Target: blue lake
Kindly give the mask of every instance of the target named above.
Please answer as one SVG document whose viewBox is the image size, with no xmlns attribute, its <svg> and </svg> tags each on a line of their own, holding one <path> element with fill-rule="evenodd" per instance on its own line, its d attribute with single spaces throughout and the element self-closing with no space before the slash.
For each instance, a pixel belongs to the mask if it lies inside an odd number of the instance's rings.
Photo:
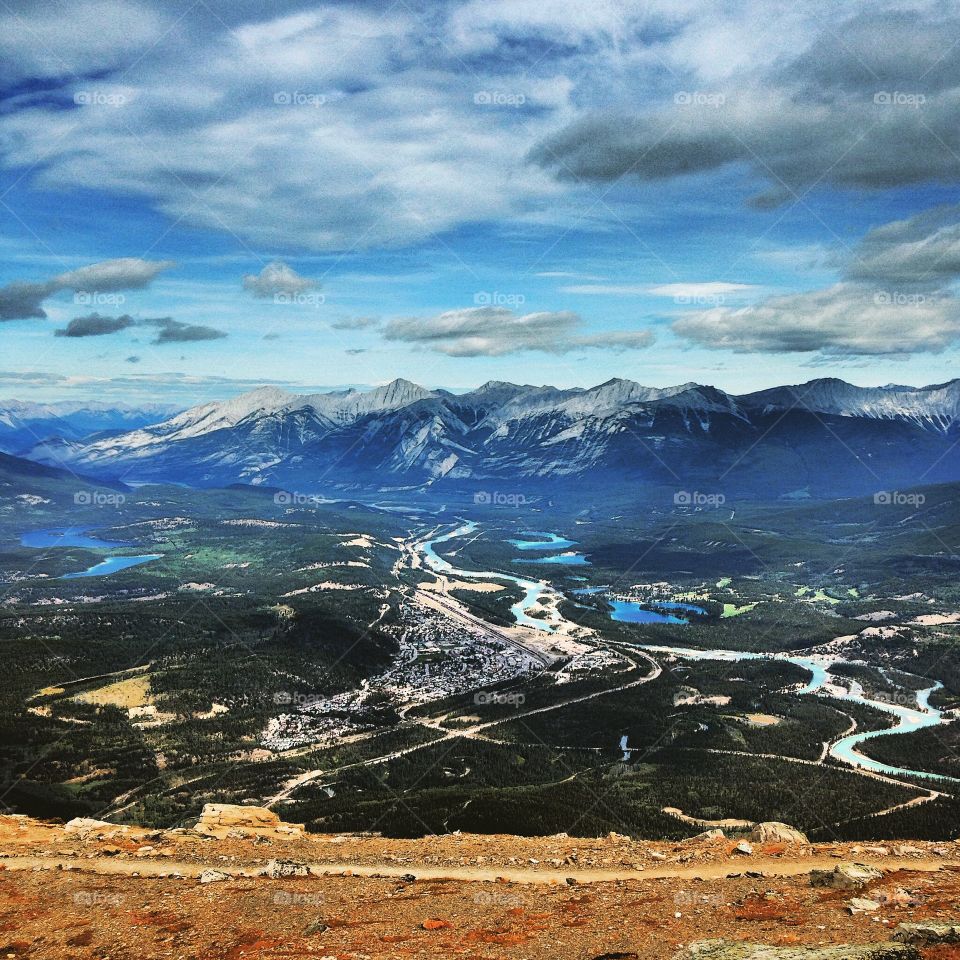
<svg viewBox="0 0 960 960">
<path fill-rule="evenodd" d="M 78 528 L 67 528 L 59 530 L 47 530 L 35 531 L 23 534 L 21 538 L 21 545 L 32 548 L 78 547 L 96 549 L 106 549 L 129 546 L 123 542 L 109 541 L 89 536 L 85 530 Z"/>
<path fill-rule="evenodd" d="M 63 575 L 60 579 L 73 579 L 106 576 L 129 568 L 160 559 L 163 555 L 141 555 L 139 556 L 128 556 L 110 557 L 84 570 Z"/>
<path fill-rule="evenodd" d="M 673 615 L 650 610 L 636 602 L 616 600 L 611 600 L 610 603 L 613 608 L 611 619 L 621 622 L 632 623 L 662 623 L 680 625 L 686 625 L 687 621 Z"/>
<path fill-rule="evenodd" d="M 585 555 L 577 553 L 567 553 L 535 558 L 525 558 L 512 560 L 514 563 L 535 564 L 578 565 L 590 565 L 590 562 Z"/>
<path fill-rule="evenodd" d="M 537 540 L 507 539 L 508 543 L 521 550 L 558 549 L 565 549 L 572 546 L 577 542 L 565 538 L 557 534 L 537 531 L 524 531 L 525 535 L 532 537 L 546 538 Z"/>
</svg>

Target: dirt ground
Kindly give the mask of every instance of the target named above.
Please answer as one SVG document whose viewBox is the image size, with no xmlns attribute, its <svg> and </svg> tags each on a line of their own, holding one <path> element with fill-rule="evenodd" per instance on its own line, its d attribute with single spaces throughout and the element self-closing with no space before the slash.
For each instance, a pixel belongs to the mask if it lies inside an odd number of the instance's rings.
<svg viewBox="0 0 960 960">
<path fill-rule="evenodd" d="M 917 921 L 957 922 L 960 917 L 960 844 L 865 847 L 846 844 L 808 846 L 756 845 L 752 855 L 739 854 L 730 839 L 694 840 L 676 844 L 635 842 L 619 836 L 600 839 L 451 836 L 413 841 L 387 840 L 379 837 L 203 838 L 190 831 L 109 830 L 80 835 L 19 818 L 0 817 L 0 956 L 86 960 L 241 960 L 245 958 L 463 958 L 469 960 L 622 957 L 665 958 L 692 941 L 717 937 L 781 945 L 859 944 L 887 940 L 899 923 Z M 858 892 L 811 886 L 808 871 L 850 861 L 871 863 L 883 871 L 882 877 Z M 927 960 L 960 960 L 960 949 L 942 945 L 925 950 Z M 278 862 L 292 861 L 311 875 L 274 878 Z M 870 898 L 880 907 L 867 913 L 850 913 L 852 897 Z M 213 882 L 199 882 L 206 870 L 219 871 Z"/>
</svg>

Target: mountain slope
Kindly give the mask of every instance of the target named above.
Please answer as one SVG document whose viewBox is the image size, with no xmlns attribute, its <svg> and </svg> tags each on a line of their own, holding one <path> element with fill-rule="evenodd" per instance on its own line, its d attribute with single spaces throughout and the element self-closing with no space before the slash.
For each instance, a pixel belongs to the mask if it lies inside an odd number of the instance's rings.
<svg viewBox="0 0 960 960">
<path fill-rule="evenodd" d="M 100 476 L 213 485 L 235 482 L 317 488 L 382 488 L 450 482 L 509 481 L 601 487 L 609 483 L 644 483 L 753 496 L 861 494 L 889 487 L 960 479 L 960 381 L 923 388 L 902 387 L 862 388 L 837 380 L 821 380 L 738 396 L 698 383 L 652 389 L 628 380 L 615 379 L 585 390 L 491 382 L 464 394 L 428 390 L 402 379 L 364 393 L 353 390 L 300 396 L 265 387 L 220 403 L 202 404 L 155 425 L 36 450 L 43 462 L 64 462 Z"/>
</svg>

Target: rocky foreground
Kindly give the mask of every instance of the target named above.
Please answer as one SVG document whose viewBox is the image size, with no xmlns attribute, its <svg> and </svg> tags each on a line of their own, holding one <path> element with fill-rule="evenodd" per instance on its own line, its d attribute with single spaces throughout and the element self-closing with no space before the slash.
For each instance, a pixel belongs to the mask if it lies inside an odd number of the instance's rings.
<svg viewBox="0 0 960 960">
<path fill-rule="evenodd" d="M 83 819 L 57 826 L 19 817 L 0 817 L 0 958 L 241 960 L 245 958 L 456 958 L 490 960 L 677 958 L 681 960 L 960 960 L 960 844 L 814 845 L 783 824 L 758 824 L 747 836 L 726 837 L 717 829 L 681 843 L 640 842 L 614 834 L 602 839 L 453 835 L 416 840 L 391 840 L 376 836 L 310 835 L 258 808 L 209 805 L 196 827 L 155 832 Z"/>
</svg>

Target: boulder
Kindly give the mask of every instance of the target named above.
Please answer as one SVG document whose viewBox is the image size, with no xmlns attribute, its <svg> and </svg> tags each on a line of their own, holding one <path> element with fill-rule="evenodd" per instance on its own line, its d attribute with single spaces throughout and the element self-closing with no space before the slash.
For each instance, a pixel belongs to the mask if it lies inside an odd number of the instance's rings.
<svg viewBox="0 0 960 960">
<path fill-rule="evenodd" d="M 882 878 L 882 872 L 865 864 L 855 863 L 840 863 L 832 870 L 813 870 L 810 874 L 810 882 L 812 886 L 823 886 L 841 890 L 858 890 L 873 882 Z"/>
<path fill-rule="evenodd" d="M 716 828 L 712 828 L 683 840 L 682 843 L 694 843 L 717 839 L 724 839 L 725 835 L 722 829 Z"/>
<path fill-rule="evenodd" d="M 749 839 L 756 842 L 764 843 L 809 844 L 809 841 L 805 834 L 793 827 L 781 822 L 769 821 L 755 824 L 749 835 Z"/>
<path fill-rule="evenodd" d="M 949 943 L 960 943 L 960 924 L 934 923 L 901 923 L 893 935 L 895 940 L 905 943 L 927 945 Z"/>
<path fill-rule="evenodd" d="M 206 869 L 199 875 L 199 883 L 205 884 L 225 881 L 231 879 L 230 875 L 226 873 L 212 869 Z"/>
<path fill-rule="evenodd" d="M 734 849 L 735 853 L 748 856 L 753 854 L 754 850 L 752 845 L 746 841 L 742 841 L 738 843 Z"/>
<path fill-rule="evenodd" d="M 879 909 L 881 905 L 878 901 L 865 898 L 852 898 L 849 902 L 847 906 L 848 911 L 852 914 L 864 913 L 869 912 L 873 912 Z"/>
<path fill-rule="evenodd" d="M 863 945 L 844 945 L 825 947 L 783 947 L 726 940 L 709 940 L 692 943 L 675 956 L 675 960 L 921 960 L 920 954 L 913 945 L 898 943 L 882 943 Z"/>
<path fill-rule="evenodd" d="M 261 836 L 265 835 L 290 837 L 299 835 L 303 830 L 303 825 L 284 824 L 275 812 L 261 807 L 214 803 L 207 803 L 204 807 L 195 829 L 197 833 L 219 839 L 241 836 Z"/>
<path fill-rule="evenodd" d="M 64 832 L 69 835 L 77 836 L 81 839 L 90 839 L 108 836 L 113 836 L 119 832 L 123 832 L 123 828 L 119 827 L 115 824 L 91 818 L 79 817 L 71 820 L 64 825 Z"/>
</svg>

